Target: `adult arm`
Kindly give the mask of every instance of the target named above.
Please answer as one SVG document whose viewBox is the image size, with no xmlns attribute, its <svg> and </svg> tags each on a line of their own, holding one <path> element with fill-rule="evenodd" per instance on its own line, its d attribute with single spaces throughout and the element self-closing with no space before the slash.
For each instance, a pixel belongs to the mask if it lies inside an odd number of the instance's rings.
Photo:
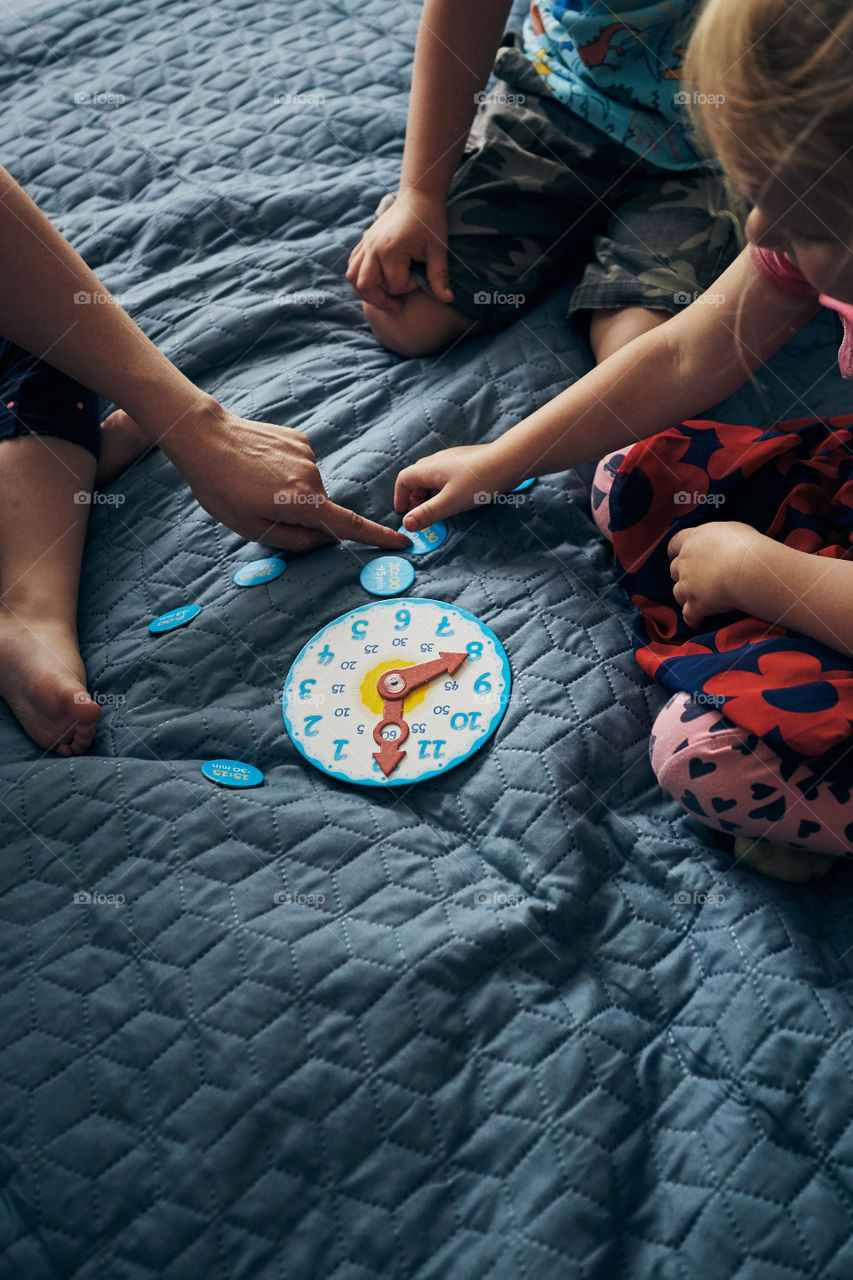
<svg viewBox="0 0 853 1280">
<path fill-rule="evenodd" d="M 159 445 L 189 483 L 198 501 L 206 510 L 246 538 L 296 550 L 306 550 L 341 537 L 398 549 L 409 544 L 395 533 L 332 502 L 326 494 L 308 439 L 300 432 L 267 423 L 252 422 L 231 413 L 187 379 L 143 333 L 43 213 L 4 169 L 0 173 L 0 334 L 120 406 L 139 424 L 151 444 Z"/>
</svg>

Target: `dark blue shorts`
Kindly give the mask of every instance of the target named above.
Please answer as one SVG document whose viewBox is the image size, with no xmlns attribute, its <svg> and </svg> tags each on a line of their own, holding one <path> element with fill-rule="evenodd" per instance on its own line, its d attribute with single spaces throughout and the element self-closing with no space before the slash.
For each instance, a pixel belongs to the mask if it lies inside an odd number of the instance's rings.
<svg viewBox="0 0 853 1280">
<path fill-rule="evenodd" d="M 0 440 L 26 434 L 59 438 L 79 445 L 98 457 L 100 448 L 99 397 L 69 377 L 9 341 L 0 339 Z"/>
</svg>

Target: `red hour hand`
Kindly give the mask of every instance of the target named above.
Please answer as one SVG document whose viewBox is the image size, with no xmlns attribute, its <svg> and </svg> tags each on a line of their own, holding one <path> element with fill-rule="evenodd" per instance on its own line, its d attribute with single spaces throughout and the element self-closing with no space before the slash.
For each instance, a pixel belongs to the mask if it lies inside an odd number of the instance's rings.
<svg viewBox="0 0 853 1280">
<path fill-rule="evenodd" d="M 403 699 L 415 689 L 430 681 L 440 674 L 453 674 L 468 657 L 467 652 L 460 653 L 440 652 L 439 659 L 404 668 L 395 668 L 387 671 L 377 680 L 377 690 L 383 700 L 394 699 Z"/>
</svg>

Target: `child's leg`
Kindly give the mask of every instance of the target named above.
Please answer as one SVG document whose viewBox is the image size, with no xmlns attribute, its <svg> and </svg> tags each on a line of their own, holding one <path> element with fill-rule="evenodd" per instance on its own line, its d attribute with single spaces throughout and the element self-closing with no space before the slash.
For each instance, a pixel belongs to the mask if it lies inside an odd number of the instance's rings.
<svg viewBox="0 0 853 1280">
<path fill-rule="evenodd" d="M 146 437 L 139 426 L 124 411 L 116 410 L 105 419 L 101 428 L 101 444 L 95 479 L 96 487 L 102 488 L 118 479 L 131 465 L 152 449 L 151 441 Z"/>
<path fill-rule="evenodd" d="M 638 163 L 633 180 L 609 202 L 613 213 L 603 233 L 594 239 L 595 259 L 588 264 L 571 300 L 571 315 L 579 317 L 589 312 L 590 343 L 598 362 L 685 307 L 712 286 L 744 245 L 742 222 L 748 210 L 735 203 L 719 175 L 700 170 L 675 175 Z"/>
<path fill-rule="evenodd" d="M 849 801 L 849 788 L 818 780 L 809 760 L 782 777 L 780 758 L 758 738 L 740 729 L 715 710 L 698 705 L 687 693 L 677 693 L 667 703 L 656 718 L 650 744 L 651 761 L 661 786 L 700 822 L 738 837 L 770 841 L 774 846 L 793 845 L 825 855 L 845 855 L 853 852 L 853 814 Z"/>
<path fill-rule="evenodd" d="M 670 318 L 671 312 L 635 306 L 625 308 L 603 309 L 592 311 L 590 315 L 590 332 L 589 339 L 595 359 L 599 363 L 631 341 Z"/>
<path fill-rule="evenodd" d="M 456 312 L 448 305 L 418 289 L 404 296 L 400 312 L 383 311 L 366 302 L 362 304 L 365 317 L 374 336 L 386 349 L 406 358 L 422 357 L 445 350 L 477 328 L 476 322 Z"/>
<path fill-rule="evenodd" d="M 78 383 L 9 342 L 0 342 L 0 695 L 38 746 L 66 755 L 88 750 L 101 709 L 88 695 L 76 635 L 76 603 L 83 546 L 100 438 L 96 397 Z"/>
<path fill-rule="evenodd" d="M 423 263 L 412 263 L 412 275 L 421 287 L 403 296 L 401 310 L 393 314 L 365 304 L 365 315 L 376 338 L 392 351 L 407 356 L 431 354 L 478 330 L 496 330 L 518 319 L 555 280 L 564 263 L 588 261 L 594 232 L 608 217 L 605 205 L 621 175 L 634 170 L 635 158 L 551 96 L 531 62 L 522 52 L 517 38 L 508 37 L 494 64 L 498 83 L 474 121 L 461 161 L 451 183 L 447 204 L 448 267 L 454 300 L 449 306 L 432 298 Z M 377 209 L 378 218 L 393 204 L 394 195 L 386 195 Z"/>
<path fill-rule="evenodd" d="M 36 745 L 66 755 L 83 753 L 91 744 L 101 709 L 88 695 L 76 634 L 77 591 L 95 462 L 92 452 L 67 440 L 24 434 L 0 440 L 0 693 Z"/>
</svg>

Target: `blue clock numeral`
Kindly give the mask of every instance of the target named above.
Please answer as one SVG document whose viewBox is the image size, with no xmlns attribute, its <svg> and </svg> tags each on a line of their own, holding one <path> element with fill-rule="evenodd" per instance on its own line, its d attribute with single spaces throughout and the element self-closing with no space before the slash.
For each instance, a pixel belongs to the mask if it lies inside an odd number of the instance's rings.
<svg viewBox="0 0 853 1280">
<path fill-rule="evenodd" d="M 482 656 L 483 646 L 482 642 L 476 641 L 470 643 L 465 647 L 470 660 L 479 660 Z"/>
<path fill-rule="evenodd" d="M 395 614 L 395 618 L 398 625 L 395 626 L 395 630 L 405 630 L 408 626 L 410 622 L 410 610 L 402 609 Z"/>
<path fill-rule="evenodd" d="M 352 639 L 362 639 L 367 632 L 368 624 L 367 620 L 362 619 L 355 621 L 352 625 Z"/>
<path fill-rule="evenodd" d="M 347 758 L 344 747 L 348 745 L 349 741 L 348 739 L 333 739 L 336 750 L 335 751 L 334 760 L 338 761 Z"/>
<path fill-rule="evenodd" d="M 311 697 L 310 691 L 316 684 L 316 679 L 311 678 L 301 681 L 299 688 L 299 699 L 305 699 Z"/>
<path fill-rule="evenodd" d="M 488 693 L 493 689 L 489 679 L 491 672 L 485 672 L 478 677 L 474 684 L 473 689 L 476 694 Z"/>
<path fill-rule="evenodd" d="M 446 636 L 455 634 L 454 630 L 450 627 L 449 618 L 445 615 L 441 620 L 436 630 L 436 636 Z"/>
<path fill-rule="evenodd" d="M 334 658 L 334 652 L 329 647 L 327 643 L 321 652 L 318 656 L 318 661 L 320 665 L 330 665 Z"/>
<path fill-rule="evenodd" d="M 322 715 L 318 714 L 316 715 L 306 716 L 304 719 L 304 732 L 306 736 L 317 736 L 319 731 L 315 728 L 313 726 L 323 719 Z"/>
<path fill-rule="evenodd" d="M 473 729 L 477 727 L 477 722 L 482 714 L 476 711 L 470 712 L 457 711 L 450 717 L 450 728 L 457 730 L 461 730 L 469 727 Z"/>
<path fill-rule="evenodd" d="M 442 749 L 446 744 L 446 740 L 423 740 L 418 744 L 419 748 L 419 759 L 436 759 L 443 758 L 444 754 Z M 432 748 L 432 755 L 430 755 L 430 748 Z"/>
</svg>

